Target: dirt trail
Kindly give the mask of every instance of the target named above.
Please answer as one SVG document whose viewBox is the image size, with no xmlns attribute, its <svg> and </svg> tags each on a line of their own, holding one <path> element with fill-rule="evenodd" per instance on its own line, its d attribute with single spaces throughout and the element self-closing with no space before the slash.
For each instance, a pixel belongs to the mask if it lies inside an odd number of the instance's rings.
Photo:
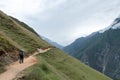
<svg viewBox="0 0 120 80">
<path fill-rule="evenodd" d="M 27 58 L 24 59 L 24 63 L 23 64 L 19 64 L 19 62 L 18 61 L 13 63 L 6 67 L 6 69 L 7 69 L 4 73 L 0 74 L 0 80 L 13 80 L 17 75 L 19 73 L 25 69 L 37 63 L 37 60 L 35 56 L 37 54 L 46 52 L 51 49 L 49 48 L 44 50 L 42 49 L 38 49 L 38 52 L 36 52 L 32 55 Z"/>
</svg>

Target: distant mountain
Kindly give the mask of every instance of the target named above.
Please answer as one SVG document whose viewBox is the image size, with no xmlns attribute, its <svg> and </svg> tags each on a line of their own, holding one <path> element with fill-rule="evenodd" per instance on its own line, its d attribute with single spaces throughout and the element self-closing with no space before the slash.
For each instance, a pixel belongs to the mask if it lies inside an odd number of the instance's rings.
<svg viewBox="0 0 120 80">
<path fill-rule="evenodd" d="M 71 55 L 75 57 L 91 67 L 101 72 L 114 79 L 119 79 L 120 77 L 120 18 L 117 18 L 113 23 L 113 24 L 106 29 L 92 34 L 86 37 L 83 37 L 78 39 L 71 44 L 67 46 L 63 49 L 65 51 Z"/>
<path fill-rule="evenodd" d="M 56 47 L 60 49 L 64 49 L 62 48 L 64 47 L 59 44 L 43 36 L 41 36 L 43 40 L 47 41 L 47 42 Z"/>
</svg>

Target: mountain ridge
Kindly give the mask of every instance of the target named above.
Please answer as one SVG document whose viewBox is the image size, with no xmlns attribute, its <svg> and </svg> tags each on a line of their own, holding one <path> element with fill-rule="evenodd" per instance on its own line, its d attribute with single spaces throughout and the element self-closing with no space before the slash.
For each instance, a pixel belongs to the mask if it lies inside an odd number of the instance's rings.
<svg viewBox="0 0 120 80">
<path fill-rule="evenodd" d="M 119 54 L 120 50 L 119 48 L 120 44 L 119 42 L 120 40 L 120 36 L 119 38 L 120 32 L 120 28 L 119 30 L 120 24 L 119 26 L 120 22 L 118 17 L 113 23 L 110 27 L 102 32 L 102 33 L 98 31 L 99 32 L 96 32 L 92 37 L 91 35 L 86 37 L 82 38 L 82 41 L 81 38 L 78 38 L 77 41 L 74 42 L 70 45 L 64 48 L 64 51 L 68 52 L 70 54 L 83 62 L 93 68 L 101 72 L 114 79 L 120 79 L 119 66 L 120 66 L 119 63 L 120 57 L 119 59 L 120 52 Z"/>
<path fill-rule="evenodd" d="M 63 46 L 62 46 L 56 42 L 53 41 L 43 36 L 41 36 L 41 38 L 49 43 L 54 46 L 60 49 L 63 49 Z"/>
</svg>

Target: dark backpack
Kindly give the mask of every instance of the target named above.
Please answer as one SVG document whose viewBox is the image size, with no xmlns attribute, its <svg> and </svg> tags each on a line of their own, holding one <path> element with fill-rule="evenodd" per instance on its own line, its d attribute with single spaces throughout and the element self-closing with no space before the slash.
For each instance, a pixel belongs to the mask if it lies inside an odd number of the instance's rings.
<svg viewBox="0 0 120 80">
<path fill-rule="evenodd" d="M 20 56 L 24 56 L 24 52 L 22 51 L 20 51 L 19 54 Z"/>
</svg>

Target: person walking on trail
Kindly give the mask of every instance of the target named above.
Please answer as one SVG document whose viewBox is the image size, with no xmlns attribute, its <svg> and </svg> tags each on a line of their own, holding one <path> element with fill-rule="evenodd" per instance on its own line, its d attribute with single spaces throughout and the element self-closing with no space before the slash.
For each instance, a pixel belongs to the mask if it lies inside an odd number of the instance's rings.
<svg viewBox="0 0 120 80">
<path fill-rule="evenodd" d="M 24 52 L 25 51 L 21 50 L 19 52 L 19 62 L 20 64 L 24 62 Z"/>
</svg>

